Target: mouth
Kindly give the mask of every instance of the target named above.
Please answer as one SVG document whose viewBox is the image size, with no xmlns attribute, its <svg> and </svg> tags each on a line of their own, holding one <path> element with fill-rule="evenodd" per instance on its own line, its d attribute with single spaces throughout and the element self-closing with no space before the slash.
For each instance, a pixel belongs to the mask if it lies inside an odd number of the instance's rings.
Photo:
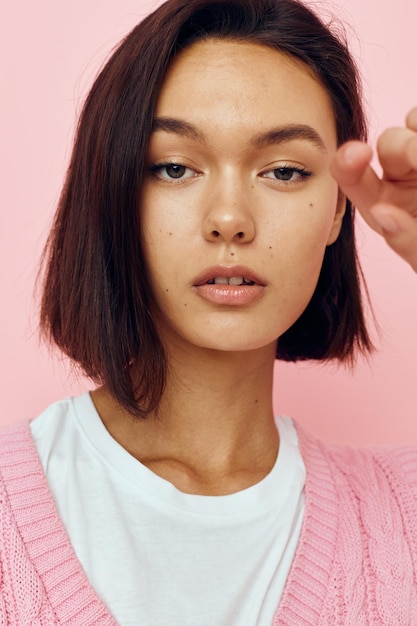
<svg viewBox="0 0 417 626">
<path fill-rule="evenodd" d="M 231 307 L 245 307 L 252 304 L 264 296 L 265 292 L 266 282 L 263 280 L 248 267 L 240 266 L 235 266 L 231 267 L 219 265 L 207 269 L 200 274 L 194 282 L 193 287 L 198 295 L 212 305 L 224 307 L 229 311 Z"/>
<path fill-rule="evenodd" d="M 193 287 L 198 287 L 204 285 L 228 285 L 233 287 L 246 286 L 258 286 L 265 287 L 267 283 L 263 280 L 249 268 L 241 266 L 235 266 L 231 267 L 225 266 L 214 266 L 203 271 L 193 282 Z"/>
<path fill-rule="evenodd" d="M 224 276 L 219 276 L 208 280 L 206 284 L 227 285 L 232 285 L 236 286 L 245 285 L 256 285 L 255 281 L 245 277 L 239 276 L 234 276 L 230 277 Z"/>
</svg>

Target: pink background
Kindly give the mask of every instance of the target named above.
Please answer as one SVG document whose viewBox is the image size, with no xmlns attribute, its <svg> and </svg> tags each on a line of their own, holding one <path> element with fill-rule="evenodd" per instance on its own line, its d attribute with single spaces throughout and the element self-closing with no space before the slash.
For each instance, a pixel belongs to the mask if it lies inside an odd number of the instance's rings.
<svg viewBox="0 0 417 626">
<path fill-rule="evenodd" d="M 49 228 L 69 154 L 76 117 L 94 75 L 110 50 L 131 27 L 159 3 L 148 0 L 75 0 L 63 3 L 52 0 L 40 0 L 35 3 L 5 3 L 2 14 L 3 31 L 1 41 L 1 126 L 2 164 L 0 241 L 1 295 L 1 400 L 0 422 L 5 423 L 34 416 L 55 399 L 92 387 L 89 382 L 75 379 L 62 359 L 38 344 L 36 304 L 33 294 L 38 259 Z M 352 442 L 386 442 L 417 441 L 417 277 L 360 220 L 358 224 L 360 252 L 375 310 L 382 332 L 378 351 L 369 364 L 360 363 L 353 374 L 333 366 L 279 364 L 276 369 L 275 406 L 277 411 L 289 414 L 318 434 L 332 440 Z M 322 13 L 339 15 L 349 28 L 349 37 L 364 75 L 372 142 L 383 127 L 401 124 L 408 109 L 417 104 L 417 85 L 415 35 L 417 12 L 415 0 L 382 1 L 377 4 L 365 0 L 326 1 L 313 3 Z"/>
</svg>

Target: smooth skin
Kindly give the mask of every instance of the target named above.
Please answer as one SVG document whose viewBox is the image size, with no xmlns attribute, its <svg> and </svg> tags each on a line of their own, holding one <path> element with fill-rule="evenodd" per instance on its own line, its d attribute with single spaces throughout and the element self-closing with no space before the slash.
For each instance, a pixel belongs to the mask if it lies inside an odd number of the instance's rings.
<svg viewBox="0 0 417 626">
<path fill-rule="evenodd" d="M 148 175 L 144 185 L 140 204 L 144 251 L 156 304 L 155 314 L 159 331 L 172 352 L 198 348 L 235 352 L 267 348 L 274 351 L 275 341 L 299 316 L 306 306 L 315 288 L 326 246 L 337 238 L 345 205 L 330 171 L 330 164 L 337 148 L 336 132 L 331 106 L 325 91 L 302 65 L 265 46 L 211 40 L 191 47 L 177 57 L 164 82 L 155 113 L 156 127 L 148 147 Z M 197 288 L 203 276 L 217 266 L 242 266 L 255 274 L 264 288 L 262 297 L 249 306 L 215 306 L 207 302 Z M 233 273 L 238 276 L 246 272 L 238 269 Z M 179 123 L 189 125 L 184 131 Z"/>
<path fill-rule="evenodd" d="M 358 206 L 371 225 L 388 217 L 398 226 L 395 233 L 376 227 L 416 270 L 417 156 L 415 129 L 416 113 L 410 115 L 405 138 L 403 129 L 386 132 L 378 147 L 387 180 L 380 182 L 370 168 L 371 149 L 354 141 L 337 150 L 334 118 L 326 91 L 304 65 L 270 48 L 252 43 L 211 40 L 197 43 L 176 57 L 163 83 L 155 115 L 157 121 L 149 145 L 146 178 L 140 203 L 144 250 L 155 300 L 154 319 L 168 352 L 169 378 L 158 412 L 144 421 L 133 420 L 118 406 L 104 387 L 91 394 L 105 425 L 114 438 L 138 460 L 185 492 L 206 495 L 228 494 L 254 485 L 272 469 L 280 446 L 272 408 L 272 379 L 276 340 L 300 315 L 314 290 L 326 246 L 332 244 L 338 236 L 345 203 L 338 185 Z M 261 296 L 249 304 L 226 305 L 208 301 L 197 287 L 200 276 L 235 266 L 246 268 L 259 277 Z"/>
</svg>

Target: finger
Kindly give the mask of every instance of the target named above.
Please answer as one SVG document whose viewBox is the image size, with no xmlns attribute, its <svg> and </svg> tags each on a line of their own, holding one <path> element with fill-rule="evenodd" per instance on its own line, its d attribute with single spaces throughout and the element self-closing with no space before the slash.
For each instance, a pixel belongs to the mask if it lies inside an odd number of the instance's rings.
<svg viewBox="0 0 417 626">
<path fill-rule="evenodd" d="M 368 145 L 354 140 L 343 145 L 337 152 L 331 166 L 331 172 L 342 191 L 361 212 L 364 218 L 371 227 L 380 230 L 368 209 L 378 202 L 380 197 L 382 184 L 380 180 L 369 164 L 372 157 L 372 150 Z"/>
<path fill-rule="evenodd" d="M 407 116 L 406 120 L 406 124 L 408 128 L 412 130 L 417 131 L 417 107 L 416 107 L 411 110 Z"/>
<path fill-rule="evenodd" d="M 409 128 L 402 127 L 388 129 L 382 133 L 377 142 L 377 148 L 379 160 L 384 172 L 383 177 L 385 180 L 396 181 L 405 181 L 417 178 L 417 134 Z"/>
<path fill-rule="evenodd" d="M 377 204 L 371 208 L 370 213 L 375 221 L 379 225 L 379 229 L 389 245 L 395 251 L 405 260 L 410 264 L 413 269 L 417 272 L 417 221 L 406 211 L 398 208 L 392 205 L 382 204 Z"/>
</svg>

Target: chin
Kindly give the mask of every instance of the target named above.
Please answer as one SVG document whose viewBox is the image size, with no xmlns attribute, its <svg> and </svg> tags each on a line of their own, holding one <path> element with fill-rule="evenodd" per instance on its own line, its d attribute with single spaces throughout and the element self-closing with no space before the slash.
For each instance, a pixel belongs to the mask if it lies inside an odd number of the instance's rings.
<svg viewBox="0 0 417 626">
<path fill-rule="evenodd" d="M 229 333 L 228 338 L 223 341 L 219 340 L 215 341 L 207 341 L 207 338 L 201 341 L 196 341 L 195 344 L 198 348 L 209 350 L 227 354 L 236 353 L 251 352 L 259 350 L 270 350 L 272 348 L 275 354 L 277 339 L 275 335 L 272 337 L 254 338 L 252 332 L 252 336 L 248 341 L 248 336 L 244 333 L 240 332 L 240 336 L 235 338 L 231 337 Z"/>
</svg>

